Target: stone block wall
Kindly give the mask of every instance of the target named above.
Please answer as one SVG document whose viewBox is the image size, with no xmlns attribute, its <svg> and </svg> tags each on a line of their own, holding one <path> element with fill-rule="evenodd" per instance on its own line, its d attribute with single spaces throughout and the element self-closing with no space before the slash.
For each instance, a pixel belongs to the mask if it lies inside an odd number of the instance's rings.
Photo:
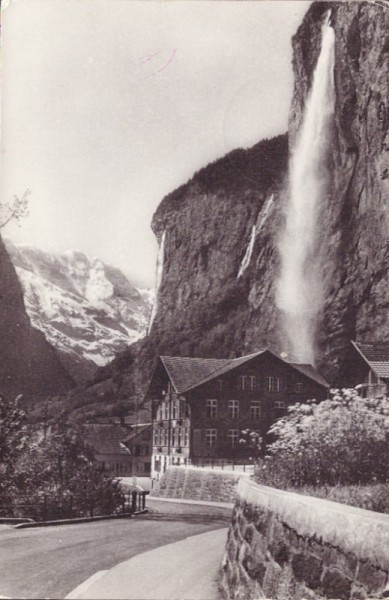
<svg viewBox="0 0 389 600">
<path fill-rule="evenodd" d="M 236 600 L 256 600 L 262 598 L 277 600 L 320 600 L 324 599 L 359 600 L 378 598 L 389 598 L 389 515 L 376 513 L 316 498 L 304 496 L 258 485 L 246 478 L 238 482 L 236 504 L 234 509 L 224 558 L 221 570 L 221 587 L 225 598 Z"/>
<path fill-rule="evenodd" d="M 243 477 L 248 478 L 243 472 L 236 472 L 185 467 L 170 467 L 156 484 L 150 495 L 154 497 L 159 497 L 206 501 L 231 503 L 235 502 L 236 494 L 236 487 L 239 479 Z"/>
</svg>

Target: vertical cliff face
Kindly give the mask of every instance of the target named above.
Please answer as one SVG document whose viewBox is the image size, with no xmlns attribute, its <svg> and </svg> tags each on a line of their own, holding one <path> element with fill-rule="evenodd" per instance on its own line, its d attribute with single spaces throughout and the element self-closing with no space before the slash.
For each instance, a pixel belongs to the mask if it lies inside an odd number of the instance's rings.
<svg viewBox="0 0 389 600">
<path fill-rule="evenodd" d="M 54 350 L 47 342 L 43 334 L 32 328 L 24 306 L 22 290 L 13 266 L 2 241 L 0 237 L 0 391 L 8 395 L 14 395 L 22 393 L 26 399 L 43 398 L 51 394 L 58 394 L 70 389 L 74 385 L 72 380 L 61 364 Z"/>
<path fill-rule="evenodd" d="M 329 160 L 330 186 L 327 198 L 322 205 L 320 244 L 323 262 L 323 276 L 325 283 L 325 299 L 318 326 L 317 354 L 320 364 L 326 367 L 337 366 L 350 339 L 389 341 L 389 190 L 388 77 L 387 62 L 389 46 L 389 12 L 387 7 L 367 2 L 323 3 L 313 4 L 293 40 L 295 85 L 290 115 L 290 139 L 292 144 L 301 121 L 303 109 L 320 49 L 321 26 L 326 12 L 331 11 L 331 24 L 335 31 L 335 111 Z"/>
<path fill-rule="evenodd" d="M 281 185 L 287 162 L 287 137 L 282 136 L 260 143 L 252 149 L 235 151 L 198 172 L 190 182 L 164 199 L 154 216 L 152 225 L 159 241 L 164 234 L 163 272 L 157 300 L 158 308 L 150 336 L 157 341 L 161 351 L 205 355 L 230 356 L 266 344 L 279 345 L 277 316 L 274 305 L 274 278 L 277 262 L 274 240 L 279 226 Z"/>
</svg>

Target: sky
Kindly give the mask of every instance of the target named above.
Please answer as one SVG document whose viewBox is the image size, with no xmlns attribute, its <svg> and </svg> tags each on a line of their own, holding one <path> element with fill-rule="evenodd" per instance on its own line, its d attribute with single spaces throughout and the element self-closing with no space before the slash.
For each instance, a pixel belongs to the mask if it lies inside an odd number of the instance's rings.
<svg viewBox="0 0 389 600">
<path fill-rule="evenodd" d="M 2 234 L 17 243 L 31 244 L 56 254 L 74 248 L 119 267 L 138 286 L 153 286 L 158 246 L 150 226 L 153 213 L 164 196 L 189 179 L 198 169 L 235 148 L 252 146 L 261 139 L 286 132 L 289 106 L 292 94 L 291 40 L 310 4 L 304 1 L 170 0 L 15 0 L 2 10 L 2 49 L 1 202 L 8 202 L 30 189 L 29 214 L 18 226 L 11 224 L 2 230 Z"/>
</svg>

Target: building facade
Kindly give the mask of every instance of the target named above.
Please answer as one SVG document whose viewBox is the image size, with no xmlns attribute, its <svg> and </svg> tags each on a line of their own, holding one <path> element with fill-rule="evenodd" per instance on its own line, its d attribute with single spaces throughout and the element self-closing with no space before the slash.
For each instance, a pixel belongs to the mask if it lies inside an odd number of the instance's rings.
<svg viewBox="0 0 389 600">
<path fill-rule="evenodd" d="M 151 423 L 135 424 L 115 423 L 115 419 L 110 419 L 84 424 L 86 443 L 93 449 L 95 461 L 110 475 L 119 477 L 138 476 L 150 476 L 151 466 Z"/>
<path fill-rule="evenodd" d="M 364 343 L 352 341 L 347 355 L 335 383 L 335 387 L 344 388 L 348 388 L 357 387 L 360 394 L 364 397 L 389 397 L 389 343 L 377 342 L 364 342 Z"/>
<path fill-rule="evenodd" d="M 264 350 L 251 355 L 233 359 L 207 359 L 161 356 L 151 381 L 148 396 L 152 404 L 153 449 L 152 454 L 152 476 L 156 477 L 170 465 L 205 464 L 223 460 L 236 461 L 248 459 L 251 450 L 239 443 L 243 431 L 247 429 L 259 433 L 264 440 L 273 421 L 285 414 L 289 405 L 309 399 L 323 400 L 327 397 L 328 383 L 309 365 L 300 365 L 288 363 L 268 350 Z"/>
</svg>

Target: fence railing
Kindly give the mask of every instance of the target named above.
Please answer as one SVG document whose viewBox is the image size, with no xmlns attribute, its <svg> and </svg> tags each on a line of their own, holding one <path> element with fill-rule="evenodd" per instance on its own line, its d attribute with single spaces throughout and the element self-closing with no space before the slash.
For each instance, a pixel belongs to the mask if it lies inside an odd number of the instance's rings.
<svg viewBox="0 0 389 600">
<path fill-rule="evenodd" d="M 57 511 L 54 506 L 46 507 L 44 503 L 40 505 L 29 503 L 0 504 L 0 519 L 29 519 L 37 522 L 44 521 L 100 516 L 109 512 L 96 509 L 81 511 L 82 514 L 75 510 L 66 510 L 61 506 Z M 143 491 L 134 490 L 130 494 L 126 494 L 121 506 L 117 507 L 112 514 L 127 516 L 132 513 L 144 510 L 146 507 L 146 498 L 147 492 Z"/>
<path fill-rule="evenodd" d="M 197 459 L 192 459 L 188 461 L 188 466 L 196 468 L 207 468 L 218 470 L 226 470 L 239 471 L 246 472 L 252 474 L 254 471 L 254 466 L 252 462 L 230 460 L 228 459 L 199 458 Z"/>
</svg>

